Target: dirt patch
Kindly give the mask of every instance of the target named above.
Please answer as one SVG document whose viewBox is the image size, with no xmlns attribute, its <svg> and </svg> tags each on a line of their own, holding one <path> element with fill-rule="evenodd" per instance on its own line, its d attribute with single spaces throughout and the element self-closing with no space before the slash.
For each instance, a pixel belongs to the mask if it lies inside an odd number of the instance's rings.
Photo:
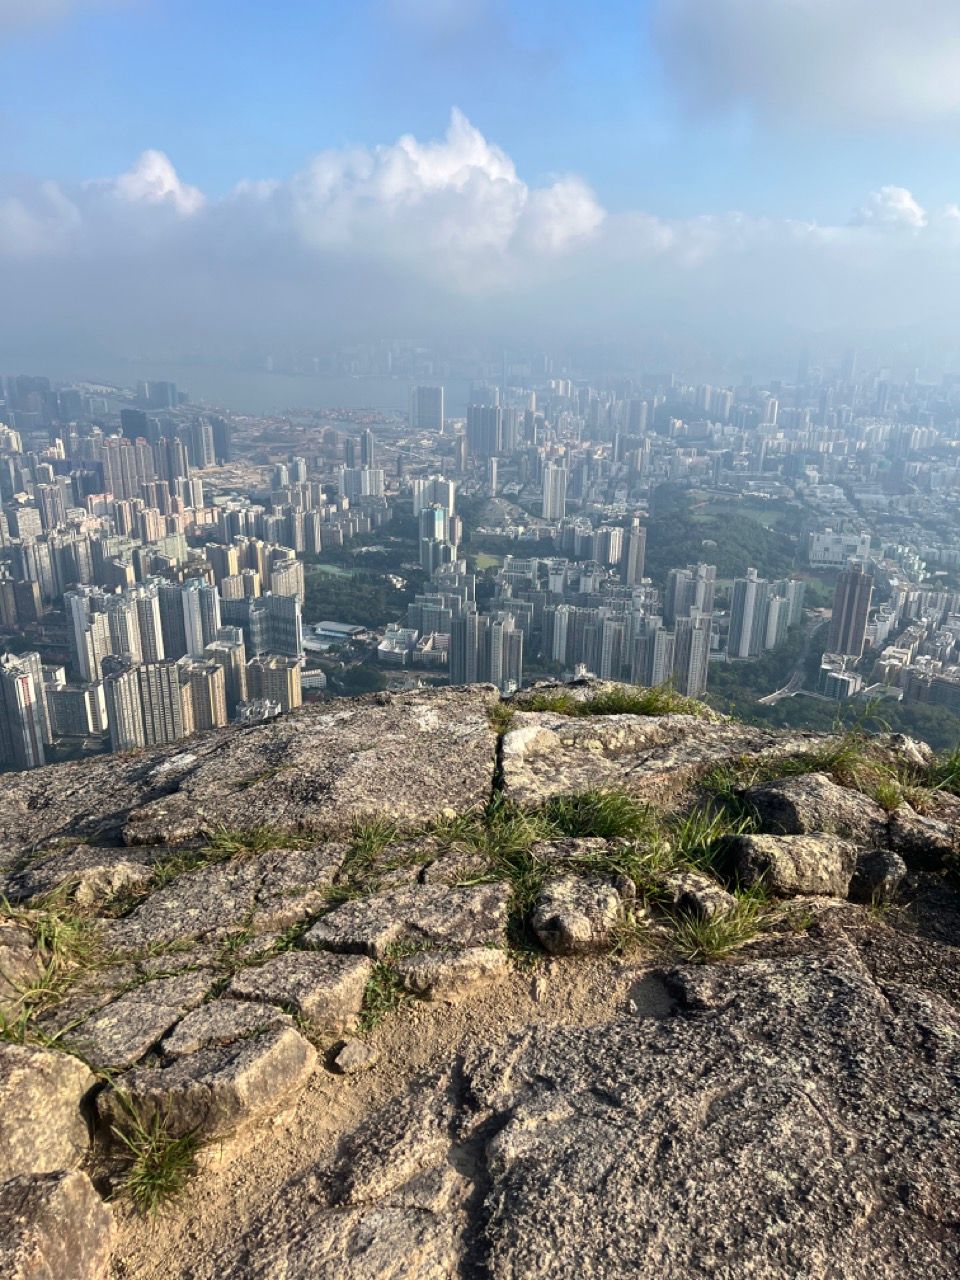
<svg viewBox="0 0 960 1280">
<path fill-rule="evenodd" d="M 234 1253 L 240 1236 L 268 1214 L 271 1202 L 290 1179 L 331 1158 L 340 1139 L 367 1115 L 405 1093 L 416 1076 L 439 1066 L 471 1041 L 494 1045 L 528 1023 L 589 1026 L 635 1010 L 639 1015 L 663 1015 L 669 1006 L 662 984 L 649 976 L 654 965 L 642 957 L 625 960 L 602 957 L 576 961 L 553 961 L 514 969 L 506 979 L 458 1007 L 410 1001 L 367 1037 L 380 1054 L 377 1064 L 365 1074 L 344 1077 L 320 1067 L 294 1107 L 208 1154 L 205 1169 L 195 1178 L 183 1203 L 157 1223 L 146 1223 L 121 1202 L 116 1205 L 119 1227 L 112 1272 L 116 1280 L 214 1280 Z"/>
</svg>

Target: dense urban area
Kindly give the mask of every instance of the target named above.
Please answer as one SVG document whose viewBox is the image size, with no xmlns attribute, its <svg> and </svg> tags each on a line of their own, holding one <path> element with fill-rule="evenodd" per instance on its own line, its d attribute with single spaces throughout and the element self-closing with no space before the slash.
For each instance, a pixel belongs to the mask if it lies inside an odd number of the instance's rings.
<svg viewBox="0 0 960 1280">
<path fill-rule="evenodd" d="M 196 403 L 170 382 L 59 385 L 48 377 L 20 374 L 0 379 L 0 628 L 0 752 L 5 768 L 22 769 L 90 753 L 169 743 L 206 728 L 271 719 L 311 699 L 428 684 L 492 682 L 506 693 L 539 678 L 589 675 L 672 689 L 757 722 L 827 728 L 840 721 L 910 730 L 942 749 L 960 736 L 960 379 L 898 381 L 846 354 L 818 369 L 803 358 L 794 384 L 691 386 L 672 373 L 590 379 L 542 357 L 508 371 L 478 368 L 462 413 L 451 415 L 441 378 L 427 376 L 410 390 L 409 413 L 307 408 L 269 417 L 244 416 Z"/>
</svg>

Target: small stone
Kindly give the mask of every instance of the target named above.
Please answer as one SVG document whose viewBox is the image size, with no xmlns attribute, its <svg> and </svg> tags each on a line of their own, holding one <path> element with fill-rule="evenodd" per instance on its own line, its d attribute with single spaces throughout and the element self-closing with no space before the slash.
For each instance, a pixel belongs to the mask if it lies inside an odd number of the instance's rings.
<svg viewBox="0 0 960 1280">
<path fill-rule="evenodd" d="M 318 1032 L 346 1032 L 354 1026 L 362 1007 L 365 988 L 373 968 L 372 961 L 366 957 L 319 952 L 290 951 L 277 956 L 262 966 L 241 970 L 230 984 L 229 993 L 236 997 L 278 1004 L 298 1014 Z"/>
<path fill-rule="evenodd" d="M 16 1177 L 0 1186 L 0 1274 L 7 1280 L 107 1280 L 113 1234 L 113 1215 L 85 1174 L 61 1170 L 42 1175 Z"/>
<path fill-rule="evenodd" d="M 344 1075 L 354 1074 L 365 1071 L 371 1068 L 377 1063 L 379 1056 L 377 1049 L 371 1043 L 355 1038 L 347 1038 L 338 1050 L 333 1060 L 333 1065 L 337 1071 Z"/>
<path fill-rule="evenodd" d="M 396 961 L 394 966 L 399 973 L 406 989 L 421 998 L 457 1003 L 471 995 L 479 987 L 494 982 L 509 970 L 509 959 L 504 951 L 488 947 L 475 947 L 460 951 L 435 951 L 412 954 Z"/>
<path fill-rule="evenodd" d="M 92 1072 L 79 1060 L 64 1053 L 0 1041 L 0 1113 L 4 1119 L 0 1127 L 0 1183 L 12 1178 L 74 1167 L 80 1163 L 89 1148 L 88 1128 L 81 1109 L 84 1098 L 96 1082 Z"/>
<path fill-rule="evenodd" d="M 693 915 L 705 920 L 711 920 L 728 913 L 736 907 L 736 898 L 710 877 L 696 872 L 688 872 L 668 875 L 663 880 L 662 887 L 665 897 L 673 909 L 684 914 Z"/>
<path fill-rule="evenodd" d="M 857 862 L 858 850 L 856 845 L 833 835 L 746 835 L 733 838 L 728 847 L 736 874 L 741 884 L 748 887 L 761 884 L 775 896 L 818 895 L 846 898 Z"/>
<path fill-rule="evenodd" d="M 616 890 L 609 884 L 589 881 L 573 876 L 551 878 L 545 883 L 535 905 L 531 919 L 532 928 L 545 949 L 555 955 L 574 955 L 605 950 L 611 945 L 615 928 L 623 917 L 623 902 Z"/>
</svg>

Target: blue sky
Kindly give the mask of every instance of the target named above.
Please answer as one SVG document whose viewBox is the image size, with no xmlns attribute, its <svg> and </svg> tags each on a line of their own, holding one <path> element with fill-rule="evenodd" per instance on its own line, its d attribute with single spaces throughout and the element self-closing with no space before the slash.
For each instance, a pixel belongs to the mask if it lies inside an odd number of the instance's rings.
<svg viewBox="0 0 960 1280">
<path fill-rule="evenodd" d="M 759 215 L 844 219 L 867 191 L 891 182 L 913 189 L 933 203 L 957 198 L 957 131 L 942 122 L 924 130 L 791 120 L 766 121 L 764 112 L 727 103 L 718 109 L 693 109 L 672 91 L 676 79 L 651 35 L 649 6 L 641 0 L 526 0 L 499 4 L 473 0 L 279 0 L 115 0 L 111 3 L 72 5 L 62 14 L 9 31 L 0 46 L 0 154 L 5 170 L 76 181 L 121 172 L 147 146 L 167 152 L 184 178 L 215 195 L 245 178 L 287 177 L 323 148 L 389 142 L 405 131 L 427 138 L 440 135 L 455 104 L 534 181 L 570 169 L 587 178 L 608 208 L 640 207 L 670 217 L 736 209 Z M 28 9 L 45 0 L 5 0 Z"/>
<path fill-rule="evenodd" d="M 0 354 L 51 350 L 199 354 L 319 348 L 327 341 L 439 333 L 538 343 L 614 339 L 660 360 L 673 351 L 791 370 L 802 343 L 828 350 L 854 340 L 960 366 L 960 2 L 953 0 L 395 0 L 0 0 Z"/>
</svg>

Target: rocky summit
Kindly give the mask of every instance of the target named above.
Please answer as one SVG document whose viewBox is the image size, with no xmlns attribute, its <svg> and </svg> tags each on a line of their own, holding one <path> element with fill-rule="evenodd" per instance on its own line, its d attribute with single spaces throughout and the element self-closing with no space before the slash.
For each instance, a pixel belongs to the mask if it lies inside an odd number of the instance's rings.
<svg viewBox="0 0 960 1280">
<path fill-rule="evenodd" d="M 269 723 L 202 734 L 170 748 L 58 766 L 0 778 L 0 1275 L 11 1280 L 521 1280 L 574 1276 L 655 1280 L 946 1280 L 960 1269 L 960 764 L 901 736 L 783 734 L 739 724 L 666 692 L 585 682 L 532 688 L 505 700 L 485 685 L 323 702 Z"/>
</svg>

